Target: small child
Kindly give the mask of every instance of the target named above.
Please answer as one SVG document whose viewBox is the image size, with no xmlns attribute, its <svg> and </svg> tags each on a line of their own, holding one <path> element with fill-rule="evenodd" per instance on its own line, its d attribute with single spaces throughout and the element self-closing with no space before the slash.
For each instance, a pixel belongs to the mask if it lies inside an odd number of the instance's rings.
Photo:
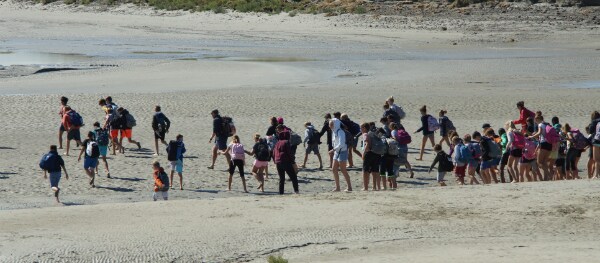
<svg viewBox="0 0 600 263">
<path fill-rule="evenodd" d="M 472 139 L 471 135 L 467 134 L 463 137 L 463 139 L 464 143 L 471 153 L 471 155 L 468 162 L 468 173 L 470 177 L 468 182 L 472 185 L 475 184 L 479 184 L 479 181 L 476 179 L 475 174 L 479 166 L 480 150 L 478 155 L 477 149 L 480 149 L 479 144 L 478 142 L 473 142 Z"/>
<path fill-rule="evenodd" d="M 428 171 L 430 173 L 438 162 L 439 162 L 437 175 L 437 180 L 441 187 L 442 186 L 446 186 L 444 178 L 447 171 L 452 171 L 454 167 L 450 158 L 449 155 L 442 150 L 442 146 L 440 144 L 436 144 L 433 149 L 436 153 L 436 156 Z"/>
<path fill-rule="evenodd" d="M 180 180 L 180 190 L 183 190 L 182 176 L 183 168 L 183 154 L 187 151 L 183 142 L 183 137 L 180 133 L 176 136 L 176 140 L 170 141 L 167 146 L 166 150 L 168 154 L 168 159 L 170 163 L 170 183 L 171 189 L 174 185 L 173 181 L 174 173 L 177 172 Z"/>
<path fill-rule="evenodd" d="M 229 152 L 231 159 L 229 170 L 228 189 L 226 190 L 231 191 L 232 180 L 235 169 L 235 167 L 239 167 L 238 168 L 243 185 L 244 193 L 248 193 L 246 186 L 246 182 L 245 179 L 244 174 L 245 154 L 247 153 L 244 149 L 243 143 L 241 145 L 240 139 L 238 135 L 234 135 L 232 143 L 228 147 L 225 151 L 218 153 L 223 154 Z"/>
<path fill-rule="evenodd" d="M 157 202 L 158 196 L 162 196 L 163 200 L 168 200 L 169 180 L 167 173 L 164 170 L 160 165 L 161 164 L 157 161 L 156 161 L 152 164 L 153 168 L 154 187 L 153 200 Z"/>
<path fill-rule="evenodd" d="M 306 127 L 304 141 L 303 141 L 305 148 L 305 153 L 303 165 L 302 164 L 301 168 L 306 168 L 306 163 L 309 155 L 312 151 L 316 155 L 319 161 L 319 170 L 323 170 L 322 164 L 322 160 L 321 156 L 319 152 L 320 136 L 319 132 L 314 127 L 310 122 L 306 122 L 304 126 Z"/>
<path fill-rule="evenodd" d="M 456 178 L 459 185 L 464 185 L 465 183 L 464 179 L 466 175 L 466 170 L 468 161 L 469 161 L 467 156 L 462 156 L 461 149 L 465 146 L 459 136 L 456 136 L 452 138 L 453 145 L 455 145 L 454 150 L 454 162 L 455 170 L 454 168 Z"/>
<path fill-rule="evenodd" d="M 252 173 L 257 181 L 259 182 L 259 186 L 257 188 L 260 192 L 264 192 L 264 179 L 263 175 L 271 159 L 271 152 L 269 151 L 269 147 L 266 139 L 261 138 L 260 134 L 255 134 L 254 138 L 255 142 L 251 152 L 246 152 L 247 154 L 255 157 L 255 161 L 254 161 L 252 169 Z"/>
</svg>

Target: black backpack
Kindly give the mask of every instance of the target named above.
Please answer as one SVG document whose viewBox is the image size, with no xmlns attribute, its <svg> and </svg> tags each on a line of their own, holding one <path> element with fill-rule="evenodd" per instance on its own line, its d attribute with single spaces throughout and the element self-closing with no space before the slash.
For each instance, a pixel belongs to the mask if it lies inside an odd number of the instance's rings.
<svg viewBox="0 0 600 263">
<path fill-rule="evenodd" d="M 172 140 L 171 140 L 168 145 L 167 150 L 168 155 L 167 157 L 169 161 L 177 161 L 177 156 L 179 145 L 178 141 Z"/>
<path fill-rule="evenodd" d="M 308 128 L 309 130 L 308 135 L 308 139 L 307 143 L 310 144 L 320 144 L 320 132 L 313 128 Z"/>
<path fill-rule="evenodd" d="M 170 187 L 170 183 L 169 178 L 166 172 L 163 171 L 159 173 L 158 177 L 159 179 L 163 185 L 163 186 L 158 189 L 159 191 L 163 191 L 164 192 L 168 191 Z"/>
<path fill-rule="evenodd" d="M 222 125 L 221 135 L 223 136 L 230 137 L 234 135 L 233 129 L 234 129 L 233 119 L 230 117 L 224 116 L 226 117 L 222 117 Z"/>
<path fill-rule="evenodd" d="M 441 152 L 440 155 L 439 166 L 442 171 L 448 172 L 452 172 L 454 169 L 454 165 L 450 156 L 443 152 Z"/>
<path fill-rule="evenodd" d="M 262 141 L 258 143 L 257 150 L 255 154 L 258 161 L 270 161 L 271 158 L 268 144 L 266 142 Z"/>
</svg>

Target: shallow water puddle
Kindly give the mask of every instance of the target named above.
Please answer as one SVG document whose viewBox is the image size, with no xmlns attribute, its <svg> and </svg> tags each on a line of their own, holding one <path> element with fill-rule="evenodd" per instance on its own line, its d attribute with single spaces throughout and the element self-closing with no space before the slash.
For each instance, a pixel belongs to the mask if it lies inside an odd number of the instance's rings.
<svg viewBox="0 0 600 263">
<path fill-rule="evenodd" d="M 60 64 L 70 64 L 78 62 L 84 62 L 90 59 L 92 57 L 81 54 L 73 53 L 53 53 L 45 52 L 25 51 L 21 51 L 0 50 L 0 65 L 6 66 L 19 65 L 37 65 Z"/>
<path fill-rule="evenodd" d="M 590 89 L 600 88 L 600 80 L 595 80 L 593 81 L 586 81 L 571 83 L 561 85 L 562 87 L 571 88 Z"/>
</svg>

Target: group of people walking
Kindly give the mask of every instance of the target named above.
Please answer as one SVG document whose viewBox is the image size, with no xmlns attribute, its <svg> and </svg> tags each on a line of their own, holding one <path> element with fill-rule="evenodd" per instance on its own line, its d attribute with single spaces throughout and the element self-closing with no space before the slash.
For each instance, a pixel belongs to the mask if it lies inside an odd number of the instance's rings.
<svg viewBox="0 0 600 263">
<path fill-rule="evenodd" d="M 319 150 L 322 139 L 326 142 L 330 168 L 334 179 L 333 192 L 341 191 L 340 172 L 346 184 L 345 192 L 354 191 L 347 168 L 354 168 L 357 157 L 362 160 L 363 190 L 396 189 L 399 172 L 403 166 L 411 178 L 415 176 L 408 158 L 408 146 L 413 140 L 401 122 L 406 116 L 404 109 L 394 103 L 394 97 L 389 97 L 384 104 L 379 126 L 374 122 L 357 123 L 351 120 L 348 114 L 337 112 L 325 114 L 322 129 L 318 129 L 310 122 L 305 123 L 303 137 L 285 125 L 283 117 L 272 117 L 265 135 L 255 134 L 253 147 L 247 151 L 242 143 L 232 118 L 220 115 L 218 110 L 212 110 L 213 128 L 209 143 L 213 143 L 211 163 L 208 169 L 214 169 L 218 156 L 223 155 L 229 167 L 228 191 L 232 189 L 233 176 L 237 167 L 244 192 L 248 192 L 245 174 L 246 155 L 254 157 L 251 171 L 258 184 L 257 190 L 264 192 L 265 182 L 269 177 L 269 163 L 274 163 L 279 179 L 279 194 L 285 193 L 286 173 L 291 181 L 294 193 L 299 193 L 298 172 L 306 166 L 309 154 L 317 155 L 319 163 L 318 170 L 322 170 L 324 162 Z M 524 102 L 518 102 L 519 119 L 506 122 L 504 127 L 495 131 L 490 124 L 483 124 L 482 131 L 460 136 L 445 110 L 440 111 L 437 118 L 429 114 L 425 105 L 421 109 L 421 126 L 413 133 L 423 133 L 418 160 L 422 161 L 428 141 L 436 154 L 429 171 L 437 168 L 437 180 L 441 186 L 445 186 L 445 173 L 454 172 L 458 184 L 466 184 L 465 179 L 468 175 L 468 184 L 493 183 L 579 179 L 577 166 L 582 153 L 589 149 L 588 178 L 597 178 L 599 171 L 595 168 L 600 162 L 600 113 L 593 111 L 590 124 L 586 129 L 587 136 L 568 124 L 561 125 L 557 117 L 552 117 L 552 123 L 545 122 L 541 112 L 534 113 L 525 107 Z M 63 148 L 63 132 L 67 133 L 65 156 L 69 155 L 70 141 L 74 140 L 81 148 L 78 160 L 84 159 L 83 165 L 91 187 L 95 187 L 99 158 L 103 161 L 107 178 L 111 178 L 106 156 L 111 148 L 113 154 L 124 153 L 123 139 L 141 149 L 140 143 L 132 139 L 132 130 L 136 125 L 135 119 L 128 110 L 117 106 L 109 96 L 98 103 L 105 115 L 103 122 L 96 122 L 84 141 L 81 141 L 80 130 L 83 125 L 83 118 L 68 105 L 68 99 L 62 96 L 60 113 L 59 146 L 52 145 L 49 152 L 40 160 L 40 167 L 50 174 L 51 187 L 58 203 L 59 183 L 62 170 L 69 179 L 62 159 L 57 150 Z M 183 161 L 186 150 L 181 133 L 168 143 L 164 140 L 172 124 L 157 105 L 152 120 L 155 142 L 155 156 L 159 155 L 159 142 L 167 146 L 167 157 L 171 171 L 170 178 L 158 161 L 153 163 L 154 191 L 154 200 L 168 198 L 168 190 L 173 188 L 173 176 L 178 173 L 180 190 L 183 190 Z M 296 163 L 297 149 L 301 146 L 304 153 L 301 166 Z M 436 131 L 442 137 L 436 145 L 435 136 Z M 447 152 L 442 149 L 447 146 Z"/>
</svg>

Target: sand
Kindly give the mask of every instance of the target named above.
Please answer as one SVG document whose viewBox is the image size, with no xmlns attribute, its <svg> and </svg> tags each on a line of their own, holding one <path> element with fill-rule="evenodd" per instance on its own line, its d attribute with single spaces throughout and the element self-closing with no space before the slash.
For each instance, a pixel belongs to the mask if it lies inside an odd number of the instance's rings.
<svg viewBox="0 0 600 263">
<path fill-rule="evenodd" d="M 434 113 L 444 108 L 462 134 L 478 130 L 485 121 L 498 129 L 505 121 L 519 117 L 514 103 L 524 99 L 531 110 L 542 110 L 546 116 L 561 116 L 561 122 L 582 129 L 597 106 L 600 45 L 597 27 L 591 26 L 561 31 L 552 25 L 510 22 L 520 27 L 514 30 L 493 28 L 476 34 L 468 28 L 437 31 L 406 29 L 387 20 L 364 16 L 261 15 L 232 13 L 222 14 L 151 11 L 131 6 L 118 7 L 102 12 L 54 5 L 44 6 L 0 2 L 0 50 L 32 50 L 43 52 L 84 54 L 88 65 L 117 65 L 92 69 L 10 77 L 17 67 L 5 67 L 0 83 L 0 109 L 2 116 L 0 155 L 0 219 L 0 261 L 199 261 L 218 262 L 263 261 L 268 254 L 281 253 L 293 262 L 372 261 L 397 261 L 398 257 L 413 261 L 534 261 L 589 261 L 598 257 L 593 220 L 597 213 L 597 181 L 556 182 L 464 187 L 456 186 L 451 175 L 446 189 L 436 187 L 434 174 L 426 173 L 433 156 L 428 149 L 424 162 L 412 161 L 416 174 L 414 180 L 401 173 L 398 192 L 335 194 L 327 193 L 334 187 L 330 170 L 318 171 L 316 157 L 310 156 L 307 169 L 300 172 L 300 196 L 276 196 L 277 179 L 268 180 L 265 194 L 243 194 L 239 177 L 234 177 L 233 192 L 226 191 L 226 162 L 220 157 L 215 170 L 209 170 L 211 121 L 209 112 L 216 108 L 234 118 L 243 143 L 250 148 L 253 134 L 266 132 L 269 116 L 283 116 L 288 126 L 301 132 L 303 123 L 309 120 L 321 128 L 324 112 L 346 111 L 355 122 L 374 121 L 380 116 L 383 100 L 393 94 L 409 115 L 403 122 L 410 132 L 418 128 L 418 109 L 425 104 Z M 117 104 L 128 109 L 138 119 L 133 138 L 142 142 L 142 151 L 129 144 L 125 155 L 110 156 L 112 179 L 107 179 L 101 166 L 96 189 L 90 189 L 81 165 L 74 156 L 65 157 L 71 180 L 61 180 L 63 206 L 55 207 L 47 182 L 36 164 L 49 145 L 57 143 L 59 96 L 69 96 L 71 106 L 83 115 L 87 128 L 104 116 L 97 104 L 99 97 L 111 95 Z M 151 203 L 151 162 L 156 159 L 165 162 L 166 157 L 153 158 L 151 122 L 153 107 L 159 103 L 173 124 L 168 140 L 183 133 L 188 150 L 184 174 L 184 190 L 171 190 L 171 201 Z M 415 134 L 411 145 L 409 160 L 414 160 L 421 135 Z M 359 169 L 349 171 L 356 190 L 362 183 Z M 579 167 L 584 177 L 587 158 L 583 157 Z M 249 180 L 249 189 L 257 187 L 255 180 Z M 465 20 L 473 26 L 480 22 Z"/>
</svg>

